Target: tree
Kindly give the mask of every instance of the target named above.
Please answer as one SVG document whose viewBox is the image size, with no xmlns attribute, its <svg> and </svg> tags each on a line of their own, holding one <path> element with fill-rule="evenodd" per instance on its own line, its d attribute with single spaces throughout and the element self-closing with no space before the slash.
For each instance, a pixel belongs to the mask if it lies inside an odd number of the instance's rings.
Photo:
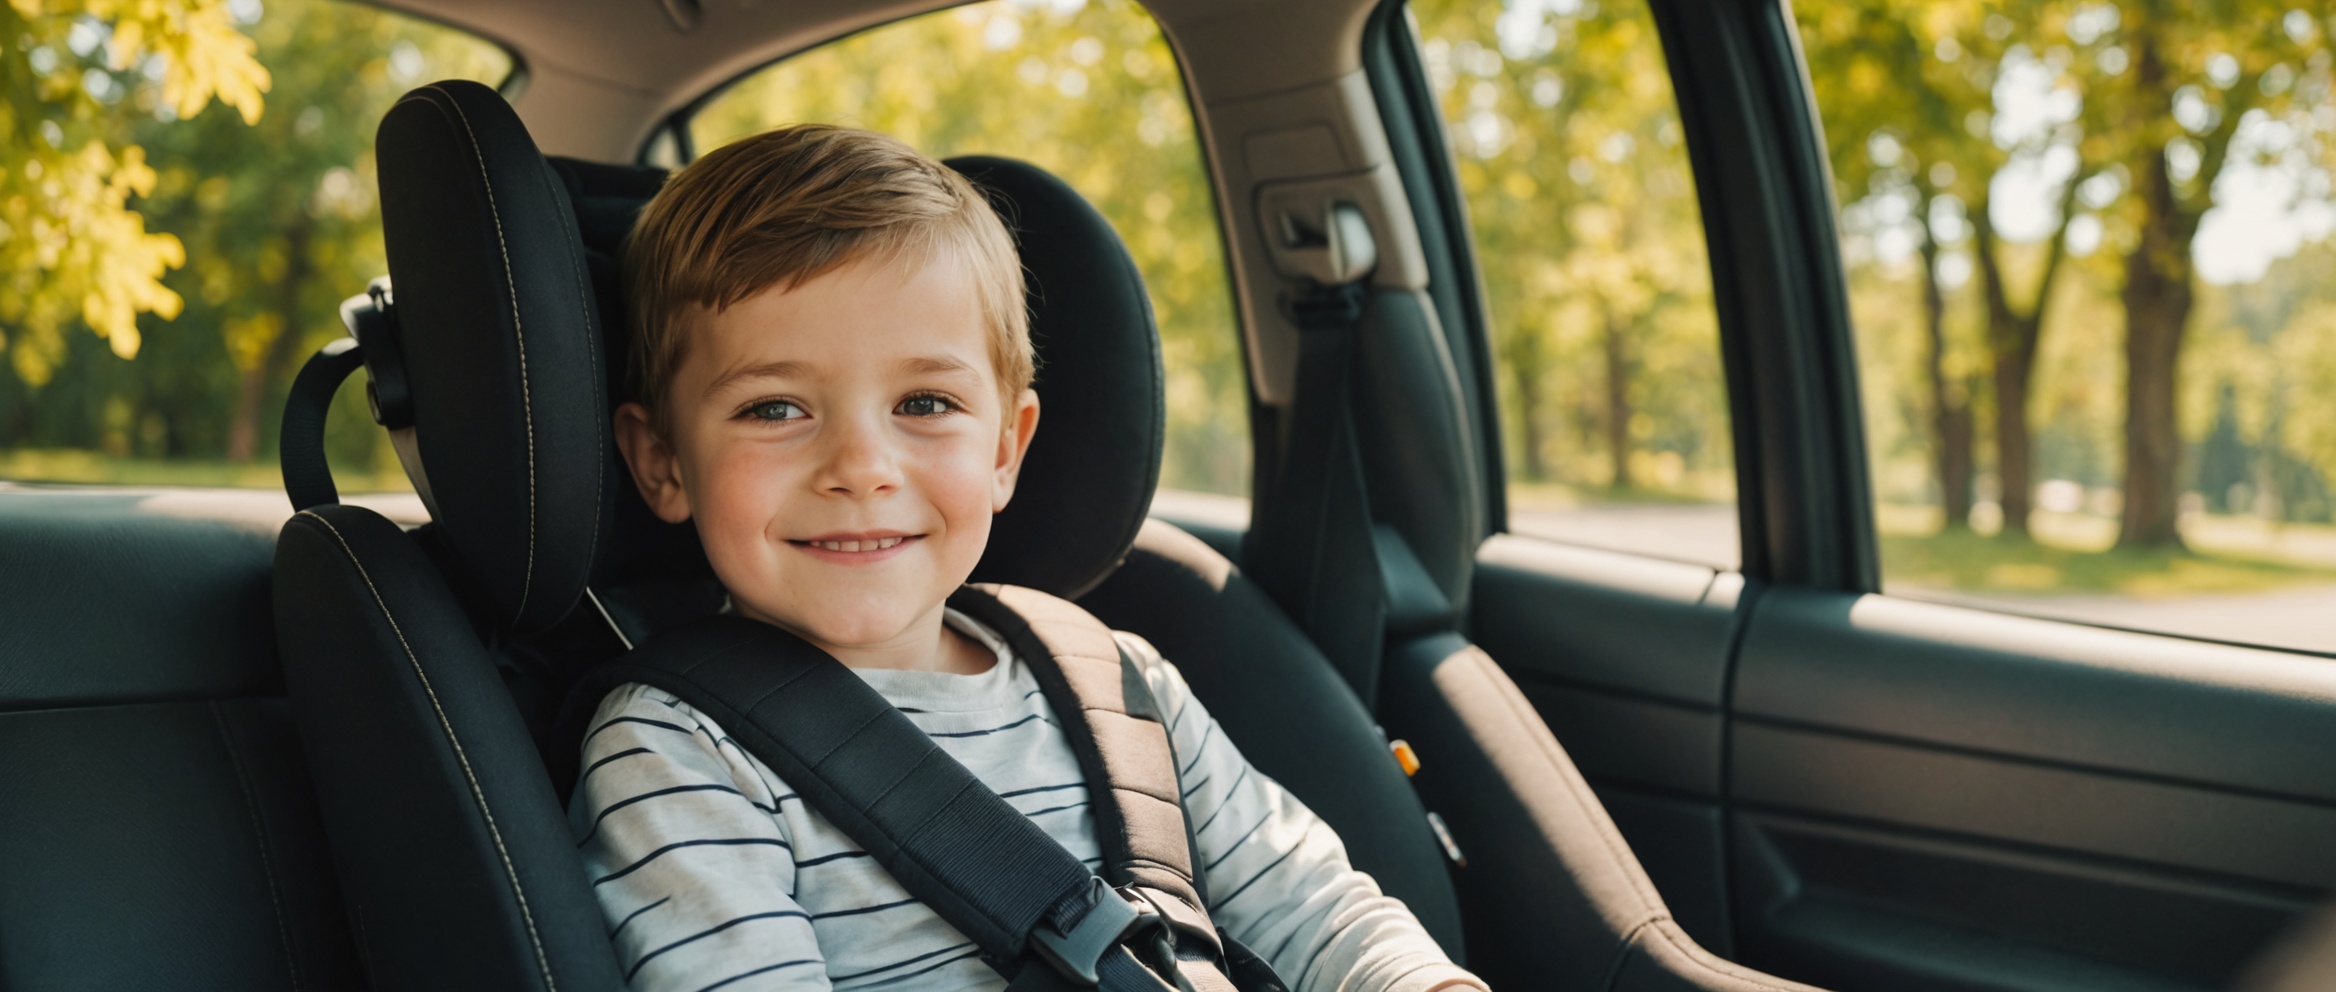
<svg viewBox="0 0 2336 992">
<path fill-rule="evenodd" d="M 140 107 L 121 98 L 151 76 L 156 107 L 179 117 L 192 116 L 215 99 L 235 109 L 245 124 L 258 121 L 271 77 L 253 56 L 254 42 L 237 30 L 223 0 L 12 0 L 0 9 L 0 38 L 23 46 L 23 55 L 0 60 L 0 136 L 0 272 L 0 338 L 19 377 L 36 385 L 47 381 L 65 352 L 63 330 L 77 319 L 108 341 L 114 353 L 127 359 L 139 351 L 138 313 L 175 316 L 183 302 L 159 278 L 185 261 L 184 245 L 170 234 L 150 232 L 129 200 L 152 192 L 157 176 L 141 146 L 118 142 L 120 127 Z"/>
<path fill-rule="evenodd" d="M 1508 464 L 1518 479 L 1696 491 L 1695 474 L 1723 475 L 1730 450 L 1705 247 L 1669 74 L 1651 20 L 1640 3 L 1487 5 L 1428 1 L 1416 5 L 1426 62 L 1447 121 L 1491 310 L 1491 336 L 1505 386 L 1500 398 L 1514 448 Z"/>
<path fill-rule="evenodd" d="M 2228 165 L 2243 124 L 2293 110 L 2298 97 L 2293 85 L 2264 85 L 2276 68 L 2289 77 L 2313 55 L 2308 41 L 2330 28 L 2326 14 L 2315 30 L 2308 15 L 2274 0 L 2229 0 L 2200 4 L 2138 0 L 2119 40 L 2130 49 L 2130 72 L 2105 72 L 2098 89 L 2122 116 L 2121 160 L 2132 180 L 2124 217 L 2131 231 L 2124 253 L 2121 298 L 2125 319 L 2126 406 L 2123 501 L 2118 538 L 2120 547 L 2180 547 L 2178 524 L 2182 445 L 2177 397 L 2183 344 L 2198 296 L 2194 245 L 2202 220 L 2214 204 L 2216 181 Z"/>
</svg>

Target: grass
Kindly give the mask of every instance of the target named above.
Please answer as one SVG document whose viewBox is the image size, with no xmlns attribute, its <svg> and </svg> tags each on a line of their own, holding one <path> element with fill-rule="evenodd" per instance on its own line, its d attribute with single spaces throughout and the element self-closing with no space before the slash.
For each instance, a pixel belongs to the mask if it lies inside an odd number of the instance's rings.
<svg viewBox="0 0 2336 992">
<path fill-rule="evenodd" d="M 1984 534 L 1969 530 L 1937 531 L 1935 511 L 1924 516 L 1918 508 L 1877 506 L 1883 573 L 1888 582 L 1972 592 L 2113 594 L 2141 598 L 2159 598 L 2199 594 L 2256 592 L 2314 584 L 2336 584 L 2336 529 L 2322 525 L 2274 525 L 2254 519 L 2192 515 L 2181 524 L 2189 549 L 2122 549 L 2114 547 L 2115 521 L 2084 514 L 2036 513 L 2031 522 L 2033 537 Z"/>
<path fill-rule="evenodd" d="M 73 449 L 0 449 L 0 480 L 24 482 L 144 486 L 171 486 L 282 489 L 282 478 L 276 461 L 267 458 L 244 463 L 199 459 L 149 459 L 116 457 L 93 451 Z M 360 472 L 337 468 L 334 481 L 344 493 L 411 491 L 411 485 L 402 473 Z"/>
<path fill-rule="evenodd" d="M 1507 500 L 1512 507 L 1540 510 L 1560 510 L 1595 505 L 1633 504 L 1640 505 L 1685 505 L 1732 502 L 1734 493 L 1724 485 L 1700 487 L 1705 491 L 1687 491 L 1642 487 L 1621 487 L 1579 486 L 1560 483 L 1511 481 L 1507 488 Z"/>
</svg>

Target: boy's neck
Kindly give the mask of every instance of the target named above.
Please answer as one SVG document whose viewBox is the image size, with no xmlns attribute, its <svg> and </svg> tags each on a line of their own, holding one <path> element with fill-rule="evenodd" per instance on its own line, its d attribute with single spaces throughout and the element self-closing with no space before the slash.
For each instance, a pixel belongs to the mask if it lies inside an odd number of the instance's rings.
<svg viewBox="0 0 2336 992">
<path fill-rule="evenodd" d="M 945 621 L 944 608 L 940 603 L 897 636 L 882 642 L 849 645 L 827 643 L 741 605 L 740 614 L 788 630 L 837 659 L 849 668 L 940 672 L 949 674 L 976 675 L 989 671 L 996 663 L 996 653 L 970 637 L 953 630 Z"/>
</svg>

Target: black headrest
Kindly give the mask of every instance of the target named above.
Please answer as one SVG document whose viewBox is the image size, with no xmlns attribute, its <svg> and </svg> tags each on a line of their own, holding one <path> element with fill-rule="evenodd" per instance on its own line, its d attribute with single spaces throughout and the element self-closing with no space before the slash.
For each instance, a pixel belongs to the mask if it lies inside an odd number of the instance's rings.
<svg viewBox="0 0 2336 992">
<path fill-rule="evenodd" d="M 555 622 L 579 598 L 597 557 L 695 561 L 693 528 L 661 528 L 640 506 L 607 437 L 611 394 L 623 393 L 618 253 L 639 209 L 663 181 L 659 170 L 543 158 L 500 96 L 483 86 L 443 82 L 408 94 L 383 122 L 378 155 L 386 236 L 413 398 L 415 433 L 433 512 L 447 540 L 517 630 Z M 1014 501 L 1000 517 L 973 580 L 1013 583 L 1072 597 L 1100 582 L 1123 559 L 1148 511 L 1158 476 L 1164 430 L 1164 377 L 1152 311 L 1138 271 L 1110 224 L 1070 187 L 1035 166 L 1004 159 L 968 156 L 948 162 L 990 194 L 1019 242 L 1028 282 L 1042 416 Z M 613 506 L 618 534 L 600 534 Z"/>
<path fill-rule="evenodd" d="M 386 115 L 377 134 L 377 158 L 386 249 L 395 293 L 396 348 L 363 344 L 377 387 L 401 373 L 409 399 L 382 398 L 383 415 L 449 549 L 462 565 L 478 607 L 506 631 L 527 632 L 550 626 L 574 607 L 591 571 L 608 507 L 610 442 L 597 316 L 569 198 L 509 105 L 491 87 L 451 80 L 419 88 L 403 97 Z"/>
</svg>

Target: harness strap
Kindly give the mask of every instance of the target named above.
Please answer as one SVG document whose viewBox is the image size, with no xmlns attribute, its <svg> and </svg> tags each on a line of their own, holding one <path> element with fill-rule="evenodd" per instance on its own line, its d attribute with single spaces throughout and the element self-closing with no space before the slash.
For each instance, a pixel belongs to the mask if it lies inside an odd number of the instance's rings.
<svg viewBox="0 0 2336 992">
<path fill-rule="evenodd" d="M 324 428 L 331 402 L 340 385 L 362 362 L 363 355 L 354 339 L 338 338 L 324 346 L 306 362 L 296 376 L 287 399 L 280 430 L 280 461 L 287 493 L 296 511 L 339 502 L 324 448 Z"/>
<path fill-rule="evenodd" d="M 1105 626 L 1069 603 L 1028 590 L 968 588 L 952 597 L 951 604 L 998 631 L 1031 667 L 1061 720 L 1090 786 L 1105 866 L 1103 880 L 975 777 L 848 668 L 809 644 L 771 625 L 733 616 L 708 617 L 682 625 L 583 675 L 568 703 L 562 739 L 577 740 L 600 699 L 618 685 L 641 682 L 667 691 L 713 717 L 915 896 L 971 939 L 1016 992 L 1053 992 L 1092 984 L 1107 992 L 1235 992 L 1218 965 L 1226 950 L 1194 887 L 1172 753 L 1144 682 Z"/>
</svg>

